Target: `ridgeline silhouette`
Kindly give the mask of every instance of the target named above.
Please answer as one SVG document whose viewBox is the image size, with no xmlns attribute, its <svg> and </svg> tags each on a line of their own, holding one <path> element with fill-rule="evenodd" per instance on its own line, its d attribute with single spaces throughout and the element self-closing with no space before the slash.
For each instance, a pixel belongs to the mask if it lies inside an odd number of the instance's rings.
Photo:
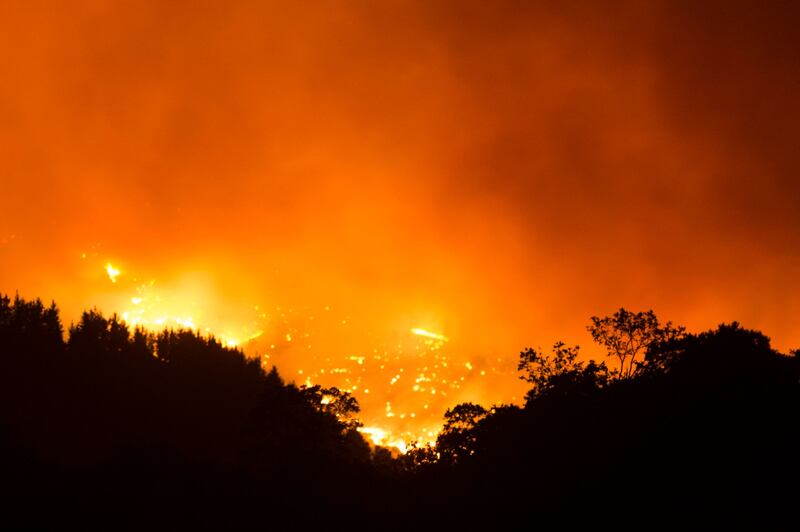
<svg viewBox="0 0 800 532">
<path fill-rule="evenodd" d="M 461 404 L 448 411 L 435 447 L 414 447 L 401 457 L 368 444 L 358 432 L 358 402 L 344 391 L 284 383 L 276 368 L 264 372 L 259 362 L 189 330 L 167 330 L 157 334 L 131 329 L 117 318 L 88 310 L 65 336 L 56 305 L 3 296 L 0 300 L 0 468 L 5 525 L 21 521 L 28 529 L 73 522 L 107 528 L 267 528 L 287 520 L 299 525 L 345 525 L 352 528 L 456 525 L 519 520 L 531 525 L 553 519 L 566 526 L 580 522 L 613 522 L 628 526 L 696 524 L 699 518 L 716 522 L 756 518 L 761 524 L 795 518 L 800 427 L 800 353 L 782 354 L 772 349 L 766 336 L 731 323 L 701 334 L 689 334 L 681 327 L 660 323 L 651 311 L 635 313 L 622 309 L 612 316 L 591 319 L 590 333 L 619 367 L 579 359 L 579 349 L 557 342 L 549 355 L 530 348 L 521 352 L 518 370 L 531 387 L 522 406 Z"/>
</svg>

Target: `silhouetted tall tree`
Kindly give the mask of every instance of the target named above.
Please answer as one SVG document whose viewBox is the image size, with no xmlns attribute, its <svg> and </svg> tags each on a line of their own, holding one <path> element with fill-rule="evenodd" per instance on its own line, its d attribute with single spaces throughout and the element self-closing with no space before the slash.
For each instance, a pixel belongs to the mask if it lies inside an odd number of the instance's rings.
<svg viewBox="0 0 800 532">
<path fill-rule="evenodd" d="M 595 342 L 605 347 L 609 356 L 616 357 L 620 364 L 618 375 L 622 378 L 630 377 L 637 371 L 639 364 L 636 357 L 643 356 L 651 346 L 679 338 L 684 334 L 685 329 L 679 326 L 675 328 L 670 321 L 662 326 L 652 310 L 641 312 L 631 312 L 621 308 L 612 315 L 601 318 L 595 316 L 591 317 L 591 323 L 587 328 Z"/>
</svg>

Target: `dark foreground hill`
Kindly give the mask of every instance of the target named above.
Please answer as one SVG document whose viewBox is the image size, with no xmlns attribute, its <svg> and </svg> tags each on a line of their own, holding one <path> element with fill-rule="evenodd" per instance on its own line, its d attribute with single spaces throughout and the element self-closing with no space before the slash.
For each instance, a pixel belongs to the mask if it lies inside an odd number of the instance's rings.
<svg viewBox="0 0 800 532">
<path fill-rule="evenodd" d="M 793 523 L 798 505 L 798 452 L 800 444 L 800 358 L 775 352 L 764 335 L 731 324 L 697 336 L 658 322 L 651 313 L 618 312 L 612 317 L 594 318 L 590 331 L 620 364 L 612 371 L 603 363 L 581 361 L 577 349 L 558 343 L 550 356 L 528 348 L 520 354 L 520 372 L 532 386 L 524 406 L 462 404 L 448 411 L 436 448 L 419 448 L 395 459 L 384 449 L 370 447 L 356 430 L 358 406 L 352 397 L 335 389 L 297 387 L 234 350 L 189 331 L 165 331 L 156 335 L 130 329 L 119 320 L 88 311 L 65 335 L 56 307 L 4 296 L 0 300 L 0 477 L 4 528 L 61 528 L 69 524 L 110 529 L 270 529 L 287 522 L 302 528 L 329 526 L 355 528 L 474 528 L 481 524 L 501 528 L 512 519 L 529 527 L 554 521 L 563 528 L 585 522 L 630 527 L 681 526 L 754 520 L 765 526 Z"/>
</svg>

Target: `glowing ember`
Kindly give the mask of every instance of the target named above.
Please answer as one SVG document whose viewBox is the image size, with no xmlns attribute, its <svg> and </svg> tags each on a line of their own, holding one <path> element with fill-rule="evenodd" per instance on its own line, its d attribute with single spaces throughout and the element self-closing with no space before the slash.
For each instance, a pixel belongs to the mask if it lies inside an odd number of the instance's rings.
<svg viewBox="0 0 800 532">
<path fill-rule="evenodd" d="M 117 277 L 121 274 L 120 270 L 116 268 L 109 262 L 105 265 L 105 270 L 108 276 L 112 283 L 117 283 Z"/>
<path fill-rule="evenodd" d="M 425 337 L 444 342 L 448 342 L 449 340 L 447 337 L 441 334 L 434 333 L 421 328 L 411 328 L 411 333 L 416 335 Z"/>
</svg>

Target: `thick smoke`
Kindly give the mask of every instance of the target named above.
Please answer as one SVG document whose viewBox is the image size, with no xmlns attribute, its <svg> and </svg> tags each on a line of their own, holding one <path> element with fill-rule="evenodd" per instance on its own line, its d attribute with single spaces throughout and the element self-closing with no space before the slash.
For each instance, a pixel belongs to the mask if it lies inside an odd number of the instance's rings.
<svg viewBox="0 0 800 532">
<path fill-rule="evenodd" d="M 264 2 L 6 2 L 0 9 L 0 129 L 0 290 L 57 298 L 69 315 L 104 301 L 102 272 L 88 267 L 82 252 L 166 283 L 192 271 L 208 276 L 209 299 L 231 305 L 336 306 L 373 334 L 394 334 L 408 326 L 439 327 L 466 349 L 514 357 L 518 349 L 559 339 L 587 344 L 584 328 L 590 315 L 610 313 L 619 306 L 654 309 L 695 329 L 734 319 L 763 330 L 783 349 L 800 344 L 791 319 L 800 310 L 797 134 L 798 50 L 795 8 L 718 2 L 599 6 L 592 2 L 379 2 L 268 3 Z M 329 348 L 344 351 L 361 345 L 354 331 Z"/>
</svg>

